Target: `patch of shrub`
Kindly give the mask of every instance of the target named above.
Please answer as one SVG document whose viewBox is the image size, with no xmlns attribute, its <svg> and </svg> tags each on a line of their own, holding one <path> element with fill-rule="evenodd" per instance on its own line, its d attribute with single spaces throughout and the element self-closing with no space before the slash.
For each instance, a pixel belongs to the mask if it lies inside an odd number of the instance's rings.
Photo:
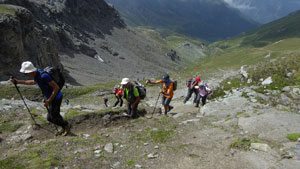
<svg viewBox="0 0 300 169">
<path fill-rule="evenodd" d="M 286 138 L 292 141 L 297 141 L 298 139 L 299 137 L 300 139 L 300 133 L 292 133 L 294 134 L 290 134 L 286 136 Z"/>
</svg>

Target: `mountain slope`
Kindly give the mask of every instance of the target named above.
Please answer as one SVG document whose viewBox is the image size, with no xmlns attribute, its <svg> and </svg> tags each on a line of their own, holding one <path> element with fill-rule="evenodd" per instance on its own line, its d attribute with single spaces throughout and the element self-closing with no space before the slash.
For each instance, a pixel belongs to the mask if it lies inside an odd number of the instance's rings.
<svg viewBox="0 0 300 169">
<path fill-rule="evenodd" d="M 202 0 L 188 0 L 184 1 L 180 0 L 154 0 L 150 1 L 146 0 L 106 0 L 115 6 L 115 8 L 119 10 L 121 14 L 129 24 L 141 26 L 148 26 L 160 29 L 165 29 L 180 33 L 197 38 L 202 38 L 211 41 L 215 41 L 219 39 L 230 37 L 258 26 L 256 24 L 245 17 L 241 15 L 239 11 L 229 7 L 223 1 L 217 0 L 212 1 Z"/>
<path fill-rule="evenodd" d="M 246 45 L 250 44 L 256 46 L 263 46 L 271 42 L 273 42 L 284 39 L 296 37 L 300 37 L 300 28 L 299 30 L 300 24 L 299 22 L 300 18 L 300 11 L 299 11 L 292 13 L 289 15 L 273 22 L 264 25 L 252 31 L 247 32 L 243 37 L 244 37 L 243 44 Z"/>
<path fill-rule="evenodd" d="M 155 77 L 165 72 L 172 72 L 177 71 L 184 66 L 184 63 L 177 60 L 174 61 L 164 54 L 170 50 L 167 46 L 161 46 L 154 40 L 142 31 L 127 27 L 119 15 L 117 11 L 102 0 L 67 0 L 63 1 L 57 0 L 48 1 L 30 0 L 26 1 L 20 0 L 0 0 L 0 50 L 1 65 L 0 74 L 0 80 L 7 80 L 12 73 L 15 77 L 25 77 L 18 72 L 19 66 L 23 61 L 31 60 L 39 69 L 49 65 L 57 65 L 64 68 L 65 72 L 69 74 L 68 81 L 75 84 L 87 85 L 114 80 L 118 80 L 123 77 L 135 78 L 142 77 Z M 18 15 L 13 15 L 19 11 L 26 11 Z M 25 13 L 29 16 L 26 20 Z"/>
<path fill-rule="evenodd" d="M 260 23 L 267 23 L 285 16 L 292 12 L 293 12 L 300 9 L 300 1 L 298 0 L 262 0 L 223 0 L 231 6 L 238 9 L 243 13 L 254 20 Z"/>
</svg>

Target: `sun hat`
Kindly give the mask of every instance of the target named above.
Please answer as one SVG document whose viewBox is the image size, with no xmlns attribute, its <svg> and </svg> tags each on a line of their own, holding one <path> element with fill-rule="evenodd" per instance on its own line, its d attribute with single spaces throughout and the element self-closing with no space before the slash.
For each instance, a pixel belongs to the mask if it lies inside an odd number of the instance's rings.
<svg viewBox="0 0 300 169">
<path fill-rule="evenodd" d="M 31 63 L 33 62 L 27 61 L 25 62 L 23 62 L 21 66 L 20 72 L 23 73 L 27 74 L 25 73 L 31 73 L 37 70 L 37 68 L 35 68 L 33 64 Z"/>
<path fill-rule="evenodd" d="M 122 85 L 127 85 L 125 84 L 129 83 L 129 78 L 123 78 L 121 84 Z"/>
<path fill-rule="evenodd" d="M 203 86 L 202 87 L 206 85 L 202 82 L 201 82 L 199 86 Z"/>
</svg>

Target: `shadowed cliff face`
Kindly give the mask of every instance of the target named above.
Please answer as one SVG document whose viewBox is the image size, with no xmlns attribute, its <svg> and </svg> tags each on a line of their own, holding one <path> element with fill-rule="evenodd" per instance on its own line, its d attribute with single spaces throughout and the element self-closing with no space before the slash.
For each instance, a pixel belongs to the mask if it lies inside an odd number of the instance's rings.
<svg viewBox="0 0 300 169">
<path fill-rule="evenodd" d="M 0 71 L 2 80 L 7 79 L 9 75 L 15 75 L 18 71 L 22 62 L 26 60 L 30 60 L 39 67 L 43 67 L 47 65 L 53 65 L 62 68 L 62 66 L 59 61 L 57 47 L 53 37 L 54 33 L 49 29 L 42 30 L 35 26 L 33 14 L 28 10 L 24 8 L 16 6 L 8 5 L 2 5 L 2 9 L 5 9 L 12 12 L 11 14 L 0 14 L 0 59 L 1 57 L 0 63 L 1 69 Z M 43 34 L 48 34 L 48 36 L 43 36 Z"/>
<path fill-rule="evenodd" d="M 89 56 L 93 56 L 97 53 L 88 46 L 91 38 L 88 32 L 98 38 L 104 38 L 104 34 L 111 34 L 111 30 L 115 27 L 124 29 L 125 25 L 116 11 L 101 0 L 91 0 L 87 1 L 79 0 L 50 0 L 46 1 L 30 0 L 0 0 L 0 67 L 0 80 L 6 80 L 10 75 L 21 76 L 18 71 L 22 62 L 28 60 L 32 61 L 37 67 L 42 68 L 51 65 L 63 68 L 59 58 L 59 53 L 65 53 L 71 56 L 75 53 L 82 53 Z"/>
</svg>

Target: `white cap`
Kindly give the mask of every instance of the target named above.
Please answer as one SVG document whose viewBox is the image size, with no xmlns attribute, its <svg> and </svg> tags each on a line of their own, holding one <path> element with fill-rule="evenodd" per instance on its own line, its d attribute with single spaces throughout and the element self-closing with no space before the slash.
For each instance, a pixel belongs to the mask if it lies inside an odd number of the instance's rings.
<svg viewBox="0 0 300 169">
<path fill-rule="evenodd" d="M 32 63 L 33 62 L 27 61 L 25 62 L 23 62 L 21 66 L 20 72 L 23 73 L 31 73 L 37 70 Z"/>
<path fill-rule="evenodd" d="M 127 85 L 125 84 L 129 83 L 129 78 L 123 78 L 121 84 L 122 85 Z"/>
</svg>

